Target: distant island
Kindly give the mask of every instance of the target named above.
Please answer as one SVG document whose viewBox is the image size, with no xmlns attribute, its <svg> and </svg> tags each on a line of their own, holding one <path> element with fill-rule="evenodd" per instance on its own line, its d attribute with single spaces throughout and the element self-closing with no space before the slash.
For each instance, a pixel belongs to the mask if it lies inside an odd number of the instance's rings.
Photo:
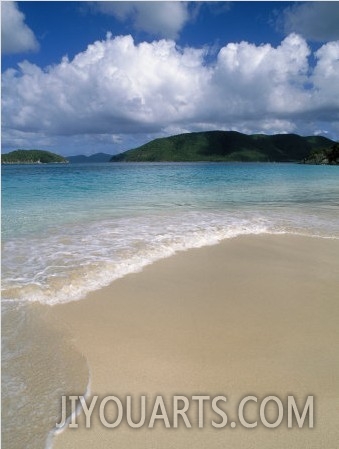
<svg viewBox="0 0 339 449">
<path fill-rule="evenodd" d="M 260 134 L 248 135 L 233 131 L 208 131 L 182 134 L 164 138 L 159 138 L 139 147 L 116 155 L 111 158 L 110 162 L 196 162 L 200 161 L 221 162 L 296 162 L 315 163 L 307 160 L 311 154 L 328 150 L 337 143 L 325 137 L 317 136 L 304 137 L 294 134 L 286 134 L 268 135 Z"/>
<path fill-rule="evenodd" d="M 79 155 L 64 157 L 57 154 L 46 151 L 40 150 L 27 150 L 19 149 L 6 154 L 2 154 L 2 164 L 29 164 L 62 163 L 88 163 L 109 162 L 112 157 L 112 154 L 98 153 L 88 156 L 83 155 Z"/>
<path fill-rule="evenodd" d="M 82 155 L 68 156 L 67 159 L 70 163 L 88 163 L 109 162 L 112 157 L 112 154 L 101 153 L 97 153 L 89 156 Z"/>
<path fill-rule="evenodd" d="M 59 163 L 69 163 L 64 157 L 47 151 L 39 150 L 22 150 L 20 149 L 6 154 L 3 154 L 1 160 L 2 164 L 36 164 Z"/>
<path fill-rule="evenodd" d="M 286 134 L 268 135 L 260 134 L 248 135 L 233 131 L 207 131 L 181 134 L 164 138 L 158 138 L 137 148 L 126 151 L 113 156 L 105 153 L 98 153 L 88 156 L 80 155 L 65 157 L 44 150 L 18 150 L 2 155 L 2 164 L 34 164 L 67 163 L 134 162 L 295 162 L 307 164 L 316 164 L 339 165 L 339 143 L 322 136 L 314 136 L 304 137 L 294 134 Z"/>
</svg>

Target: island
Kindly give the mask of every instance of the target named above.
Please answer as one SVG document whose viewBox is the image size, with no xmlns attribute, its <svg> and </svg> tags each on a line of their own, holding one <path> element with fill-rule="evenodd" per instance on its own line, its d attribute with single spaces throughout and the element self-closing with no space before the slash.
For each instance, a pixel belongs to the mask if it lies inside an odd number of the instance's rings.
<svg viewBox="0 0 339 449">
<path fill-rule="evenodd" d="M 25 150 L 19 149 L 6 154 L 2 154 L 1 163 L 4 164 L 37 164 L 60 163 L 69 163 L 64 157 L 47 151 L 39 150 Z"/>
<path fill-rule="evenodd" d="M 71 163 L 97 163 L 108 162 L 112 158 L 112 154 L 100 153 L 96 153 L 89 156 L 83 155 L 81 155 L 67 156 L 67 160 Z"/>
<path fill-rule="evenodd" d="M 335 142 L 323 136 L 314 136 L 304 137 L 294 134 L 281 134 L 271 135 L 257 134 L 249 135 L 233 131 L 206 131 L 181 134 L 163 138 L 156 139 L 139 147 L 116 155 L 111 158 L 109 162 L 196 162 L 200 161 L 219 162 L 229 162 L 233 161 L 242 162 L 301 162 L 306 160 L 312 152 L 329 149 Z"/>
<path fill-rule="evenodd" d="M 273 135 L 257 134 L 249 135 L 233 131 L 207 131 L 187 133 L 155 139 L 139 147 L 114 155 L 103 153 L 98 153 L 88 156 L 82 155 L 70 156 L 66 158 L 52 152 L 41 150 L 27 150 L 19 149 L 6 154 L 2 154 L 2 164 L 30 164 L 73 163 L 124 162 L 289 162 L 309 164 L 339 165 L 339 143 L 322 136 L 311 136 L 305 137 L 295 134 L 279 134 Z"/>
</svg>

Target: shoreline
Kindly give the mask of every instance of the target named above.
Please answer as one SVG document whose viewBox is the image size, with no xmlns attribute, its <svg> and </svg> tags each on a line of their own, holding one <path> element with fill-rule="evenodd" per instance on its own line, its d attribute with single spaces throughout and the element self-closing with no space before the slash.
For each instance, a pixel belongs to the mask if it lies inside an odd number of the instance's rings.
<svg viewBox="0 0 339 449">
<path fill-rule="evenodd" d="M 336 319 L 339 309 L 336 293 L 339 286 L 336 274 L 339 270 L 339 242 L 335 239 L 282 235 L 261 234 L 228 239 L 216 245 L 187 250 L 147 266 L 140 272 L 129 274 L 81 300 L 53 306 L 49 309 L 47 320 L 55 326 L 67 328 L 76 349 L 85 356 L 91 373 L 91 395 L 139 396 L 143 394 L 152 399 L 157 393 L 169 399 L 176 394 L 190 396 L 195 394 L 226 395 L 228 399 L 227 413 L 234 415 L 234 403 L 251 392 L 259 398 L 272 393 L 283 398 L 292 393 L 299 399 L 313 393 L 316 401 L 316 425 L 314 429 L 287 429 L 283 425 L 276 429 L 209 429 L 164 429 L 160 424 L 154 429 L 129 429 L 125 422 L 115 429 L 105 429 L 94 415 L 91 429 L 83 428 L 83 413 L 79 418 L 79 429 L 66 429 L 52 440 L 53 449 L 65 448 L 150 447 L 223 447 L 228 444 L 238 448 L 248 448 L 254 435 L 260 448 L 280 448 L 320 447 L 326 440 L 326 449 L 334 449 L 339 435 L 336 424 L 335 404 L 339 396 L 339 366 L 333 342 L 339 341 Z"/>
</svg>

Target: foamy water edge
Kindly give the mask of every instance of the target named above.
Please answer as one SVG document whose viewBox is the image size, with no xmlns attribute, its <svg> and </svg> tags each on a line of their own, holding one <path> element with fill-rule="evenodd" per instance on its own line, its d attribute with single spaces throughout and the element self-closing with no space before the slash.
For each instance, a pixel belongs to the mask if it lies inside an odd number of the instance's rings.
<svg viewBox="0 0 339 449">
<path fill-rule="evenodd" d="M 59 291 L 53 292 L 52 296 L 47 296 L 43 292 L 39 292 L 34 295 L 23 298 L 5 298 L 2 302 L 38 302 L 44 305 L 54 306 L 84 299 L 90 293 L 96 291 L 108 286 L 113 282 L 130 274 L 140 272 L 146 267 L 158 261 L 172 256 L 180 252 L 187 251 L 191 249 L 216 245 L 227 239 L 248 235 L 293 235 L 312 238 L 333 239 L 337 240 L 339 237 L 335 235 L 322 235 L 317 233 L 280 230 L 271 230 L 264 226 L 260 228 L 252 229 L 245 228 L 234 230 L 229 230 L 221 235 L 217 234 L 195 240 L 183 239 L 183 242 L 174 243 L 170 246 L 162 247 L 156 250 L 151 249 L 143 255 L 135 254 L 129 259 L 123 261 L 112 269 L 109 265 L 105 268 L 100 269 L 96 272 L 89 273 L 89 276 L 85 282 L 80 282 L 80 285 L 64 285 Z"/>
</svg>

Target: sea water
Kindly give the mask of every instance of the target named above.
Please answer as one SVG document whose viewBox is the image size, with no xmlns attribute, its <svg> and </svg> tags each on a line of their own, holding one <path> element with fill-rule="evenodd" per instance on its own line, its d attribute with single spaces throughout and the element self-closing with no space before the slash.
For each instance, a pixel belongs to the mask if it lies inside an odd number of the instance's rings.
<svg viewBox="0 0 339 449">
<path fill-rule="evenodd" d="M 288 233 L 339 239 L 339 168 L 334 166 L 316 166 L 296 164 L 223 163 L 106 163 L 98 164 L 7 165 L 2 167 L 2 247 L 3 399 L 3 435 L 7 448 L 44 448 L 57 417 L 55 402 L 59 394 L 74 388 L 85 390 L 88 380 L 86 362 L 70 348 L 66 351 L 67 341 L 44 323 L 43 310 L 54 305 L 82 299 L 88 293 L 160 259 L 186 249 L 215 244 L 222 240 L 245 234 Z M 66 357 L 79 357 L 79 372 L 74 374 Z"/>
</svg>

